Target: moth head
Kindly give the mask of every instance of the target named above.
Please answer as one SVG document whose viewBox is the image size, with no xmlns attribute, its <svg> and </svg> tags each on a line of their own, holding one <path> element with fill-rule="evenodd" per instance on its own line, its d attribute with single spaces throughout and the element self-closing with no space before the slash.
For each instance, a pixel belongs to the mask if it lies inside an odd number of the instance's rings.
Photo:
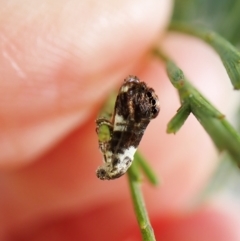
<svg viewBox="0 0 240 241">
<path fill-rule="evenodd" d="M 149 88 L 147 92 L 146 93 L 146 97 L 147 97 L 149 102 L 152 107 L 151 108 L 151 117 L 152 119 L 157 117 L 160 111 L 160 106 L 158 97 L 155 92 L 152 88 Z"/>
<path fill-rule="evenodd" d="M 96 172 L 97 177 L 101 180 L 111 180 L 119 177 L 120 176 L 118 172 L 117 168 L 113 168 L 113 167 L 112 163 L 105 163 L 97 169 Z"/>
<path fill-rule="evenodd" d="M 116 157 L 116 159 L 115 157 L 111 163 L 105 163 L 97 169 L 96 173 L 97 177 L 101 180 L 112 180 L 118 178 L 124 174 L 125 174 L 126 170 L 127 170 L 125 164 L 123 166 L 120 164 L 120 160 Z M 128 164 L 129 166 L 129 163 Z"/>
<path fill-rule="evenodd" d="M 140 81 L 137 76 L 131 75 L 129 75 L 125 80 L 124 78 L 125 83 L 131 83 L 129 82 L 139 83 Z"/>
<path fill-rule="evenodd" d="M 99 179 L 104 180 L 110 180 L 111 178 L 109 175 L 109 169 L 107 165 L 106 166 L 106 162 L 105 164 L 99 167 L 96 171 L 96 175 Z"/>
</svg>

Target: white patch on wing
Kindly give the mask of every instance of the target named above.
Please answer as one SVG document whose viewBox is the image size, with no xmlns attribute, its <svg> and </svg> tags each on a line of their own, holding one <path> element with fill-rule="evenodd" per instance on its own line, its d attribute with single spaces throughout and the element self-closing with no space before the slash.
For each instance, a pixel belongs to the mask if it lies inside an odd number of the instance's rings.
<svg viewBox="0 0 240 241">
<path fill-rule="evenodd" d="M 120 92 L 127 92 L 129 88 L 129 86 L 125 85 L 124 84 L 121 88 Z"/>
<path fill-rule="evenodd" d="M 123 154 L 116 153 L 116 154 L 114 155 L 118 157 L 120 161 L 118 165 L 118 167 L 119 169 L 126 168 L 126 161 L 127 161 L 129 160 L 124 158 L 128 157 L 132 162 L 133 160 L 133 158 L 135 153 L 137 149 L 137 148 L 133 147 L 135 146 L 131 146 L 127 149 L 125 149 Z M 106 154 L 106 162 L 111 164 L 112 160 L 113 153 L 109 151 L 107 151 Z"/>
<path fill-rule="evenodd" d="M 127 122 L 123 117 L 123 116 L 116 114 L 114 118 L 114 125 L 113 130 L 116 131 L 123 131 L 125 130 L 125 126 L 127 123 Z"/>
<path fill-rule="evenodd" d="M 121 165 L 121 162 L 124 166 L 125 162 L 126 161 L 124 161 L 126 157 L 127 157 L 133 161 L 133 158 L 136 151 L 136 148 L 134 146 L 130 146 L 127 150 L 126 148 L 123 154 L 118 154 L 119 160 L 120 158 L 120 164 L 118 165 Z"/>
</svg>

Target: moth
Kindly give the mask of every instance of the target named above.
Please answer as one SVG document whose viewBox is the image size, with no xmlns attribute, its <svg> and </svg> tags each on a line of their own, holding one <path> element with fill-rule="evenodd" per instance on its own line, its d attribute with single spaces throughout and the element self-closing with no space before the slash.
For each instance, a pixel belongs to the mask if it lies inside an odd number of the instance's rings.
<svg viewBox="0 0 240 241">
<path fill-rule="evenodd" d="M 136 76 L 129 75 L 124 81 L 124 82 L 120 88 L 116 100 L 114 110 L 111 121 L 104 118 L 100 118 L 96 120 L 97 127 L 96 130 L 98 132 L 102 125 L 107 125 L 110 133 L 110 138 L 106 141 L 99 141 L 99 147 L 103 157 L 103 165 L 99 167 L 96 172 L 97 177 L 102 180 L 112 180 L 124 175 L 132 163 L 134 158 L 134 155 L 147 127 L 151 120 L 158 116 L 160 109 L 159 101 L 158 97 L 153 89 L 148 87 L 145 83 L 140 81 Z"/>
</svg>

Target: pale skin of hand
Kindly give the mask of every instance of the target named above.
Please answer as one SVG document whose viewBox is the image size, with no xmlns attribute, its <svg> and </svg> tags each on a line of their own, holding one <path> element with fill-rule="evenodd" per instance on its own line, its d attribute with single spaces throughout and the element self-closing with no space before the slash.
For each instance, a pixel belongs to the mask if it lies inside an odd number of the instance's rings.
<svg viewBox="0 0 240 241">
<path fill-rule="evenodd" d="M 1 4 L 0 13 L 1 18 L 0 33 L 1 41 L 0 72 L 0 115 L 1 119 L 0 132 L 0 187 L 1 193 L 0 206 L 0 238 L 11 237 L 13 241 L 22 238 L 26 240 L 62 240 L 80 240 L 117 240 L 121 240 L 136 224 L 125 176 L 113 182 L 102 182 L 95 177 L 95 170 L 101 163 L 101 156 L 98 150 L 94 122 L 100 107 L 111 90 L 118 87 L 122 80 L 129 74 L 136 74 L 154 88 L 158 94 L 162 108 L 159 118 L 151 123 L 141 144 L 141 151 L 148 157 L 156 171 L 163 179 L 165 184 L 158 191 L 149 188 L 145 190 L 149 212 L 154 215 L 158 227 L 164 221 L 161 217 L 170 213 L 179 213 L 187 207 L 189 201 L 201 188 L 216 164 L 205 160 L 213 155 L 213 148 L 206 135 L 193 119 L 189 120 L 189 126 L 175 137 L 165 134 L 167 121 L 173 116 L 179 105 L 175 91 L 166 78 L 162 63 L 149 56 L 149 51 L 159 36 L 162 36 L 169 20 L 172 6 L 171 1 L 150 1 L 66 1 L 49 3 L 45 1 L 20 3 L 13 1 Z M 176 58 L 186 42 L 193 43 L 192 49 L 197 48 L 199 44 L 190 39 L 168 35 L 161 40 L 163 47 L 170 52 L 176 45 Z M 196 223 L 206 222 L 210 216 L 219 217 L 219 213 L 206 210 L 192 216 Z M 177 238 L 186 240 L 185 233 L 189 233 L 187 229 Z M 172 234 L 170 220 L 169 229 L 164 235 Z M 188 219 L 179 221 L 180 226 L 187 223 Z M 186 141 L 189 147 L 186 152 Z M 190 69 L 189 75 L 195 71 Z M 214 72 L 219 67 L 213 67 Z M 230 226 L 225 231 L 229 232 Z"/>
</svg>

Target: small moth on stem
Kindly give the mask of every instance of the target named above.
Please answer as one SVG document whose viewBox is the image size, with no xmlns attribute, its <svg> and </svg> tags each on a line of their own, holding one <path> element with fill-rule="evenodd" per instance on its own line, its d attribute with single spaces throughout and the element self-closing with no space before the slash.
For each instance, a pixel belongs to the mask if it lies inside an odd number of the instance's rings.
<svg viewBox="0 0 240 241">
<path fill-rule="evenodd" d="M 135 76 L 129 75 L 124 81 L 118 93 L 111 122 L 103 117 L 96 120 L 97 128 L 96 130 L 98 134 L 102 126 L 107 127 L 110 134 L 108 139 L 103 140 L 99 140 L 99 148 L 103 155 L 103 165 L 98 168 L 96 172 L 97 177 L 102 180 L 110 180 L 118 178 L 126 173 L 126 172 L 133 162 L 134 156 L 146 128 L 152 119 L 156 118 L 160 110 L 159 100 L 153 89 L 148 87 L 144 82 L 142 82 Z"/>
</svg>

